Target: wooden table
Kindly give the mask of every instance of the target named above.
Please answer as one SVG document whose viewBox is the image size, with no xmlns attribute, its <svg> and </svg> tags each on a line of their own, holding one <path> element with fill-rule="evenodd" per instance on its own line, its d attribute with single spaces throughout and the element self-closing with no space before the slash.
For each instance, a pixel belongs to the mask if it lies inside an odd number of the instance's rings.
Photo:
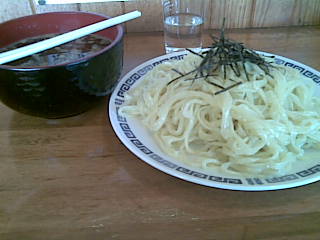
<svg viewBox="0 0 320 240">
<path fill-rule="evenodd" d="M 209 188 L 180 180 L 157 170 L 140 160 L 123 146 L 116 136 L 108 120 L 106 99 L 100 105 L 85 113 L 74 117 L 56 120 L 49 120 L 32 117 L 15 112 L 0 104 L 0 240 L 96 239 L 175 239 L 191 240 L 216 239 L 320 239 L 320 182 L 297 188 L 279 191 L 259 192 L 243 192 Z M 296 60 L 320 70 L 320 27 L 304 27 L 302 28 L 286 28 L 232 31 L 229 36 L 246 44 L 255 49 L 276 53 Z M 161 33 L 145 33 L 143 34 L 128 34 L 125 38 L 125 59 L 124 72 L 151 58 L 164 54 Z M 209 45 L 209 36 L 205 41 Z"/>
</svg>

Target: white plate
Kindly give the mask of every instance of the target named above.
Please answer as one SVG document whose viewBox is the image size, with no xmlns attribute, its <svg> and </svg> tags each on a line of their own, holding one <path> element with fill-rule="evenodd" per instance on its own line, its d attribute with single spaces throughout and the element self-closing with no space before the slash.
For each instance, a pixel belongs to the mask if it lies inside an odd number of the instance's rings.
<svg viewBox="0 0 320 240">
<path fill-rule="evenodd" d="M 117 135 L 126 147 L 138 157 L 152 166 L 166 173 L 184 180 L 211 187 L 235 190 L 254 191 L 275 190 L 296 187 L 315 182 L 320 180 L 320 154 L 312 154 L 315 156 L 307 164 L 295 166 L 291 172 L 283 176 L 267 178 L 243 177 L 235 177 L 231 175 L 216 173 L 209 173 L 201 169 L 196 169 L 181 163 L 163 153 L 157 145 L 149 132 L 138 120 L 121 116 L 118 112 L 119 107 L 124 103 L 123 94 L 134 86 L 143 79 L 143 76 L 155 66 L 171 59 L 182 59 L 186 54 L 186 52 L 177 52 L 155 58 L 148 61 L 142 64 L 131 71 L 122 78 L 115 89 L 110 99 L 109 106 L 109 115 L 111 123 Z M 316 82 L 319 87 L 320 94 L 320 73 L 317 71 L 303 64 L 297 62 L 293 60 L 272 54 L 260 52 L 265 55 L 274 55 L 276 63 L 288 66 L 299 70 L 302 74 Z"/>
</svg>

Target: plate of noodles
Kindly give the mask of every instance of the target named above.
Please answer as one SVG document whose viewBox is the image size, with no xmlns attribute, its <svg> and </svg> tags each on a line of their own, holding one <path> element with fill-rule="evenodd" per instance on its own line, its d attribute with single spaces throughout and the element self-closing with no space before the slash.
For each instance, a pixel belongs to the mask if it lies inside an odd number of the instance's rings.
<svg viewBox="0 0 320 240">
<path fill-rule="evenodd" d="M 269 63 L 269 70 L 247 62 L 236 69 L 221 69 L 204 76 L 202 71 L 195 72 L 196 67 L 201 65 L 202 56 L 186 51 L 164 55 L 150 60 L 133 69 L 120 80 L 109 101 L 109 116 L 114 131 L 125 146 L 136 156 L 150 165 L 168 174 L 187 181 L 211 187 L 234 190 L 257 191 L 285 189 L 309 184 L 320 180 L 320 72 L 291 59 L 263 52 L 255 52 Z"/>
</svg>

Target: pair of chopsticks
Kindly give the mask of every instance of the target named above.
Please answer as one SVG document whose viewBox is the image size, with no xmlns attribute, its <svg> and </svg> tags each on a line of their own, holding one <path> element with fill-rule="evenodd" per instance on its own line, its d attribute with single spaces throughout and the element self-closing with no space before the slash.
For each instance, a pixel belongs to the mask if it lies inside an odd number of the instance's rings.
<svg viewBox="0 0 320 240">
<path fill-rule="evenodd" d="M 4 64 L 19 59 L 60 45 L 74 40 L 90 34 L 121 23 L 137 18 L 141 16 L 141 12 L 137 11 L 135 11 L 122 15 L 106 20 L 75 30 L 57 36 L 50 39 L 45 40 L 32 44 L 16 49 L 2 53 L 0 53 L 0 64 Z"/>
</svg>

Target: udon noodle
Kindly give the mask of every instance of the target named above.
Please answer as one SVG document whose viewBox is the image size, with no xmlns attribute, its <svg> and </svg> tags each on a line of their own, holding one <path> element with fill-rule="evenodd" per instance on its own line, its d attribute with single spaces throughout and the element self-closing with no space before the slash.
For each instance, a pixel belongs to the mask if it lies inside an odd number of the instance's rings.
<svg viewBox="0 0 320 240">
<path fill-rule="evenodd" d="M 168 84 L 171 80 L 179 76 L 179 72 L 186 73 L 198 66 L 202 58 L 189 53 L 183 60 L 166 62 L 157 66 L 147 74 L 142 82 L 125 95 L 125 105 L 121 107 L 120 112 L 127 116 L 137 117 L 153 134 L 157 142 L 163 151 L 170 156 L 191 166 L 211 171 L 221 171 L 234 174 L 263 176 L 284 174 L 289 171 L 296 161 L 301 161 L 306 149 L 311 148 L 320 148 L 320 103 L 319 98 L 315 97 L 315 83 L 301 74 L 297 70 L 287 67 L 274 64 L 270 71 L 270 75 L 261 70 L 257 65 L 245 62 L 250 81 L 246 79 L 243 69 L 239 78 L 233 71 L 227 69 L 227 80 L 221 70 L 207 80 L 227 86 L 241 80 L 242 84 L 218 95 L 213 94 L 220 89 L 201 79 L 190 80 L 190 76 L 179 79 Z"/>
</svg>

